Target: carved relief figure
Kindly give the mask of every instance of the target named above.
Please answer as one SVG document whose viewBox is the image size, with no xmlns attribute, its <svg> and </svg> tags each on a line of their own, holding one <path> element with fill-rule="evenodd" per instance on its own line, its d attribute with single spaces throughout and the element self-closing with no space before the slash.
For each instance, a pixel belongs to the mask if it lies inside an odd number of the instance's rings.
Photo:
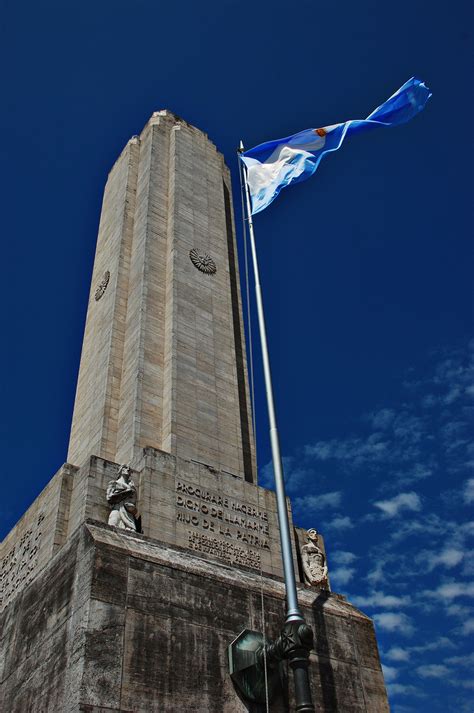
<svg viewBox="0 0 474 713">
<path fill-rule="evenodd" d="M 318 545 L 318 534 L 316 529 L 309 529 L 307 533 L 308 542 L 301 549 L 302 564 L 306 583 L 310 585 L 316 585 L 324 588 L 328 588 L 328 570 L 326 564 L 326 559 L 324 554 Z"/>
<path fill-rule="evenodd" d="M 137 489 L 131 477 L 131 468 L 127 465 L 121 465 L 118 471 L 117 479 L 110 481 L 107 488 L 106 497 L 112 508 L 107 524 L 123 529 L 137 531 L 137 522 L 139 514 L 136 506 L 137 500 Z"/>
</svg>

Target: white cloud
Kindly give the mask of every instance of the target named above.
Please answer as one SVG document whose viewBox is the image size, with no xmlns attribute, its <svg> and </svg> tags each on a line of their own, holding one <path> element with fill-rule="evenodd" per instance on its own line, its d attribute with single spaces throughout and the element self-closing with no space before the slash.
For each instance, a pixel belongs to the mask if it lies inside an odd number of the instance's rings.
<svg viewBox="0 0 474 713">
<path fill-rule="evenodd" d="M 448 637 L 442 636 L 436 639 L 425 644 L 416 646 L 410 647 L 410 651 L 418 653 L 423 653 L 427 651 L 433 651 L 441 649 L 443 650 L 456 648 L 452 641 Z"/>
<path fill-rule="evenodd" d="M 474 618 L 467 618 L 463 623 L 461 630 L 462 635 L 468 636 L 474 633 Z"/>
<path fill-rule="evenodd" d="M 399 673 L 398 669 L 395 668 L 387 665 L 382 664 L 382 668 L 384 677 L 386 683 L 390 683 L 397 679 Z"/>
<path fill-rule="evenodd" d="M 298 511 L 299 513 L 313 511 L 317 511 L 332 507 L 339 507 L 341 502 L 342 494 L 340 491 L 335 491 L 326 493 L 311 495 L 306 495 L 302 497 L 298 497 L 293 500 L 294 509 Z"/>
<path fill-rule="evenodd" d="M 408 706 L 403 704 L 399 704 L 395 703 L 395 705 L 391 707 L 391 709 L 392 713 L 418 713 L 418 710 L 412 707 L 413 706 Z"/>
<path fill-rule="evenodd" d="M 407 485 L 417 481 L 426 479 L 432 475 L 434 471 L 432 465 L 428 463 L 419 462 L 414 464 L 405 471 L 397 472 L 396 477 L 399 485 Z"/>
<path fill-rule="evenodd" d="M 399 612 L 384 612 L 373 615 L 374 620 L 377 626 L 381 629 L 390 632 L 396 632 L 408 636 L 412 635 L 414 631 L 414 628 L 409 618 L 406 614 Z"/>
<path fill-rule="evenodd" d="M 453 665 L 470 667 L 474 669 L 474 653 L 470 653 L 463 656 L 453 656 L 446 659 L 445 662 L 447 664 Z"/>
<path fill-rule="evenodd" d="M 381 440 L 383 436 L 381 433 L 375 433 L 365 439 L 361 438 L 335 439 L 328 441 L 321 441 L 314 444 L 307 445 L 305 448 L 305 454 L 320 461 L 336 460 L 340 461 L 347 462 L 352 466 L 360 466 L 366 463 L 377 462 L 382 462 L 386 460 L 389 449 L 389 443 Z"/>
<path fill-rule="evenodd" d="M 452 600 L 458 597 L 464 596 L 469 597 L 474 597 L 474 582 L 470 582 L 466 583 L 453 581 L 454 582 L 448 582 L 441 585 L 434 590 L 425 591 L 426 595 L 433 598 L 440 599 Z"/>
<path fill-rule="evenodd" d="M 415 686 L 402 684 L 398 683 L 387 683 L 387 689 L 390 696 L 401 695 L 419 696 L 423 695 Z"/>
<path fill-rule="evenodd" d="M 370 595 L 364 596 L 355 596 L 351 597 L 352 603 L 359 607 L 366 607 L 383 608 L 387 607 L 394 608 L 408 606 L 411 604 L 411 600 L 408 595 L 402 596 L 388 595 L 378 591 L 373 591 Z"/>
<path fill-rule="evenodd" d="M 294 494 L 300 492 L 302 488 L 307 489 L 312 482 L 315 482 L 315 474 L 313 470 L 302 465 L 296 457 L 290 456 L 284 456 L 282 460 L 286 488 L 289 494 Z M 274 480 L 273 463 L 270 461 L 260 469 L 259 478 L 259 484 L 266 488 L 274 488 Z"/>
<path fill-rule="evenodd" d="M 387 577 L 385 569 L 392 561 L 393 563 L 394 556 L 386 552 L 381 552 L 379 551 L 375 559 L 375 565 L 372 570 L 369 571 L 366 577 L 367 582 L 372 586 L 377 585 L 386 581 Z"/>
<path fill-rule="evenodd" d="M 427 664 L 416 667 L 416 672 L 423 678 L 437 678 L 446 676 L 450 673 L 450 669 L 446 666 L 442 664 Z"/>
<path fill-rule="evenodd" d="M 464 618 L 468 617 L 471 613 L 471 607 L 464 604 L 450 602 L 445 604 L 445 611 L 447 615 L 456 617 L 465 619 Z M 440 599 L 437 596 L 436 599 Z"/>
<path fill-rule="evenodd" d="M 422 645 L 410 646 L 406 647 L 392 646 L 382 657 L 391 661 L 406 662 L 412 658 L 412 654 L 421 654 L 430 651 L 440 651 L 444 652 L 447 650 L 456 648 L 452 641 L 446 637 L 442 636 L 434 640 Z"/>
<path fill-rule="evenodd" d="M 394 497 L 388 500 L 378 501 L 374 502 L 375 507 L 379 508 L 385 515 L 385 516 L 390 518 L 398 515 L 402 510 L 417 511 L 421 510 L 421 501 L 419 496 L 414 492 L 408 492 L 404 493 L 401 493 Z"/>
<path fill-rule="evenodd" d="M 385 653 L 384 657 L 392 661 L 403 662 L 407 662 L 410 658 L 410 650 L 408 649 L 397 646 L 393 646 Z"/>
<path fill-rule="evenodd" d="M 431 572 L 436 568 L 442 566 L 450 569 L 461 563 L 465 557 L 465 553 L 462 549 L 455 547 L 446 547 L 440 551 L 424 550 L 420 551 L 416 557 L 417 566 L 422 568 L 425 572 Z"/>
<path fill-rule="evenodd" d="M 337 516 L 332 520 L 325 524 L 325 529 L 341 531 L 342 530 L 347 530 L 353 528 L 354 524 L 349 516 Z"/>
<path fill-rule="evenodd" d="M 463 495 L 464 501 L 466 504 L 470 504 L 474 502 L 474 478 L 469 478 L 465 484 L 465 487 Z"/>
<path fill-rule="evenodd" d="M 339 565 L 349 565 L 353 563 L 357 558 L 355 554 L 349 551 L 337 550 L 332 553 L 330 557 L 331 561 Z"/>
<path fill-rule="evenodd" d="M 351 581 L 355 573 L 355 569 L 345 566 L 340 566 L 330 570 L 331 584 L 338 586 L 342 586 L 346 585 L 350 581 Z"/>
<path fill-rule="evenodd" d="M 446 566 L 447 568 L 451 568 L 455 566 L 461 562 L 464 556 L 463 552 L 453 547 L 448 547 L 441 552 L 435 559 L 436 564 L 440 564 Z"/>
<path fill-rule="evenodd" d="M 376 429 L 385 429 L 391 425 L 394 420 L 395 416 L 395 410 L 387 408 L 384 408 L 370 415 L 370 419 L 373 427 Z"/>
</svg>

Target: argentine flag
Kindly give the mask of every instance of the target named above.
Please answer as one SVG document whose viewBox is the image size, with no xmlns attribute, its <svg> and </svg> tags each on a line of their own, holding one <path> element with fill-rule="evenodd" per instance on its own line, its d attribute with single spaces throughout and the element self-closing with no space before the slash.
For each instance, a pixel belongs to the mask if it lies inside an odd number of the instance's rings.
<svg viewBox="0 0 474 713">
<path fill-rule="evenodd" d="M 281 189 L 291 184 L 305 180 L 314 174 L 323 156 L 327 153 L 339 149 L 347 135 L 361 132 L 380 126 L 395 126 L 408 121 L 421 111 L 432 94 L 420 79 L 413 77 L 385 102 L 376 109 L 364 120 L 351 120 L 341 123 L 316 129 L 308 129 L 291 136 L 261 144 L 241 154 L 241 158 L 245 165 L 252 206 L 252 214 L 256 214 L 266 208 L 278 195 Z"/>
</svg>

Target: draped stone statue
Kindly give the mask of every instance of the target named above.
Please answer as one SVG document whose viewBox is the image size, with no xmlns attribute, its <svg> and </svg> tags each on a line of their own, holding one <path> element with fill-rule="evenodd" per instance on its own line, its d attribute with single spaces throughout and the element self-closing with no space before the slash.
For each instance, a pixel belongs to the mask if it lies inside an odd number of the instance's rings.
<svg viewBox="0 0 474 713">
<path fill-rule="evenodd" d="M 324 554 L 318 545 L 318 531 L 310 528 L 307 532 L 308 543 L 301 548 L 301 555 L 305 582 L 310 585 L 319 586 L 323 588 L 328 588 L 328 570 L 326 564 L 326 559 Z"/>
<path fill-rule="evenodd" d="M 136 506 L 137 500 L 137 489 L 131 477 L 131 468 L 127 465 L 120 465 L 118 472 L 117 479 L 109 482 L 107 487 L 106 496 L 108 502 L 112 508 L 107 524 L 123 529 L 134 531 L 138 531 L 137 522 L 139 514 Z"/>
</svg>

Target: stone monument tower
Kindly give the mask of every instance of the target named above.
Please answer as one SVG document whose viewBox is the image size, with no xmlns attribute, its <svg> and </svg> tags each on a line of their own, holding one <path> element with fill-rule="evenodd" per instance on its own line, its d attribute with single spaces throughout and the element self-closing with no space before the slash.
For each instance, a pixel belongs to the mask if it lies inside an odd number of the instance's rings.
<svg viewBox="0 0 474 713">
<path fill-rule="evenodd" d="M 227 647 L 243 630 L 260 631 L 270 638 L 278 636 L 285 610 L 280 547 L 274 493 L 256 485 L 255 457 L 229 172 L 220 154 L 204 133 L 167 111 L 155 112 L 139 137 L 131 138 L 110 173 L 104 195 L 67 461 L 1 544 L 1 593 L 0 710 L 16 712 L 76 711 L 130 713 L 189 711 L 224 713 L 266 710 L 245 698 L 229 674 Z M 339 595 L 330 592 L 323 542 L 316 532 L 291 527 L 300 603 L 316 635 L 310 670 L 316 711 L 389 711 L 372 622 Z M 277 713 L 292 709 L 292 688 L 282 663 L 268 709 Z"/>
</svg>

